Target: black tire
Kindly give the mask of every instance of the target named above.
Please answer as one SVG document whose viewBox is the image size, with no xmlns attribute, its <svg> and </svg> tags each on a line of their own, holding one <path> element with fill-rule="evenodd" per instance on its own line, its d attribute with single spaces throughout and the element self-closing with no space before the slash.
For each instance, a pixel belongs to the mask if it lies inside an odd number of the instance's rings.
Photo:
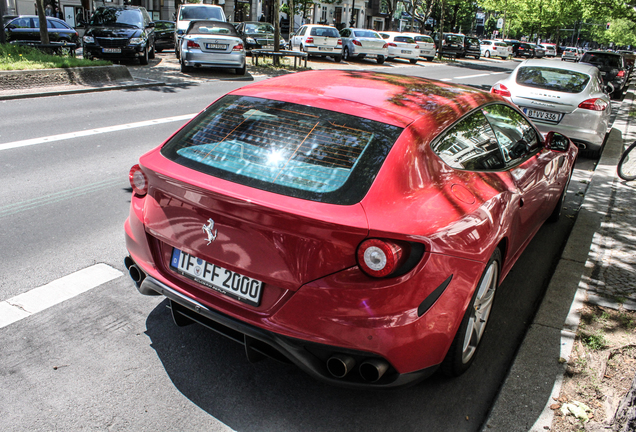
<svg viewBox="0 0 636 432">
<path fill-rule="evenodd" d="M 191 71 L 191 67 L 184 65 L 186 64 L 182 61 L 180 61 L 180 68 L 182 73 L 186 73 Z"/>
<path fill-rule="evenodd" d="M 161 53 L 163 50 L 164 49 L 155 48 L 155 50 L 157 53 Z"/>
<path fill-rule="evenodd" d="M 154 44 L 153 44 L 148 56 L 150 60 L 155 58 L 155 48 Z"/>
<path fill-rule="evenodd" d="M 441 372 L 448 376 L 456 377 L 464 373 L 473 362 L 483 336 L 493 304 L 495 292 L 498 286 L 501 263 L 501 253 L 499 249 L 495 249 L 485 268 L 460 325 L 451 345 L 441 365 Z"/>
<path fill-rule="evenodd" d="M 560 197 L 553 211 L 549 217 L 548 216 L 547 222 L 554 223 L 558 222 L 562 213 L 563 205 L 565 201 L 572 173 L 571 172 Z"/>
<path fill-rule="evenodd" d="M 411 59 L 409 60 L 411 64 L 416 64 L 418 60 L 416 59 Z"/>
<path fill-rule="evenodd" d="M 484 54 L 484 55 L 486 58 L 490 58 L 490 51 L 488 50 L 486 50 Z"/>
<path fill-rule="evenodd" d="M 383 64 L 385 61 L 385 57 L 381 55 L 380 55 L 376 57 L 377 64 Z"/>
<path fill-rule="evenodd" d="M 176 59 L 180 59 L 180 56 L 179 51 L 175 46 L 175 55 Z"/>
<path fill-rule="evenodd" d="M 343 59 L 346 61 L 352 60 L 351 59 L 348 47 L 345 46 L 343 50 Z"/>
<path fill-rule="evenodd" d="M 242 76 L 246 74 L 246 64 L 244 64 L 242 68 L 236 68 L 235 71 L 236 75 L 238 75 Z"/>
<path fill-rule="evenodd" d="M 477 60 L 481 59 L 480 58 L 480 56 L 479 57 L 478 55 L 473 57 Z"/>
<path fill-rule="evenodd" d="M 342 56 L 336 56 L 335 55 L 334 60 L 336 63 L 340 63 L 342 60 Z"/>
<path fill-rule="evenodd" d="M 617 168 L 617 172 L 620 178 L 627 181 L 631 181 L 636 179 L 636 141 L 630 145 L 630 147 L 625 151 L 624 151 L 619 161 Z"/>
<path fill-rule="evenodd" d="M 623 90 L 621 89 L 616 89 L 611 95 L 612 99 L 619 100 L 622 98 L 623 94 Z"/>
<path fill-rule="evenodd" d="M 434 61 L 434 57 L 427 57 L 427 61 L 432 62 Z"/>
<path fill-rule="evenodd" d="M 140 65 L 148 65 L 149 63 L 149 56 L 148 47 L 146 47 L 143 52 L 143 55 L 140 57 L 139 58 Z"/>
</svg>

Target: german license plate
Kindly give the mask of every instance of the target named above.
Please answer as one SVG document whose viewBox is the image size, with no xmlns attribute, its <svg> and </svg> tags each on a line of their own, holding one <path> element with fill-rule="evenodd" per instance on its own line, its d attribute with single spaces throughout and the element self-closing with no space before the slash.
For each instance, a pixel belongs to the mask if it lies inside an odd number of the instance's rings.
<svg viewBox="0 0 636 432">
<path fill-rule="evenodd" d="M 404 54 L 410 54 L 413 52 L 410 50 L 401 50 L 401 53 Z"/>
<path fill-rule="evenodd" d="M 121 53 L 121 48 L 103 48 L 103 53 Z"/>
<path fill-rule="evenodd" d="M 562 114 L 526 108 L 525 107 L 524 111 L 527 116 L 531 118 L 541 120 L 553 122 L 557 122 L 561 120 Z"/>
<path fill-rule="evenodd" d="M 254 306 L 259 306 L 263 283 L 257 280 L 207 262 L 201 259 L 175 248 L 174 247 L 170 264 L 170 267 L 179 273 L 195 281 L 200 284 L 219 292 L 223 294 Z"/>
<path fill-rule="evenodd" d="M 319 46 L 319 51 L 332 51 L 333 48 L 331 47 L 325 46 L 321 46 L 320 48 Z"/>
<path fill-rule="evenodd" d="M 209 43 L 205 45 L 207 49 L 216 50 L 226 50 L 228 46 L 227 44 L 211 44 Z"/>
</svg>

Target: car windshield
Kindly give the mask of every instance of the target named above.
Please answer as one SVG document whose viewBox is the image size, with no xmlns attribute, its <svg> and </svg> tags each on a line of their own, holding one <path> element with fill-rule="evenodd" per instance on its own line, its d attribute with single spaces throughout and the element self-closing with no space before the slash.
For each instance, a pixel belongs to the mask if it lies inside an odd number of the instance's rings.
<svg viewBox="0 0 636 432">
<path fill-rule="evenodd" d="M 90 25 L 99 25 L 126 26 L 143 27 L 143 17 L 139 10 L 133 9 L 99 8 L 93 15 L 90 21 Z"/>
<path fill-rule="evenodd" d="M 179 18 L 181 20 L 206 19 L 216 20 L 220 21 L 224 21 L 222 9 L 218 7 L 202 6 L 188 6 L 186 7 L 182 7 Z"/>
<path fill-rule="evenodd" d="M 268 23 L 253 23 L 249 24 L 246 24 L 245 28 L 245 32 L 251 34 L 265 34 L 274 33 L 274 29 L 272 25 Z"/>
<path fill-rule="evenodd" d="M 234 36 L 238 37 L 236 30 L 232 24 L 224 22 L 216 21 L 198 21 L 192 21 L 187 31 L 187 34 L 192 35 L 192 34 L 203 35 L 217 35 Z"/>
<path fill-rule="evenodd" d="M 340 36 L 338 32 L 335 28 L 329 27 L 312 27 L 310 33 L 311 36 L 328 37 L 336 37 L 336 38 L 340 37 Z"/>
<path fill-rule="evenodd" d="M 602 53 L 587 53 L 583 55 L 580 61 L 584 63 L 588 63 L 602 68 L 603 67 L 620 68 L 620 55 L 609 55 Z"/>
<path fill-rule="evenodd" d="M 377 38 L 379 39 L 380 37 L 376 32 L 368 30 L 354 30 L 353 33 L 354 37 L 373 38 Z"/>
<path fill-rule="evenodd" d="M 360 201 L 372 183 L 385 158 L 402 130 L 398 127 L 362 118 L 322 109 L 259 98 L 229 95 L 224 97 L 206 110 L 177 134 L 162 148 L 161 153 L 170 160 L 212 176 L 272 192 L 300 198 L 336 204 L 350 205 Z"/>
<path fill-rule="evenodd" d="M 417 35 L 419 36 L 414 36 L 414 38 L 417 42 L 434 43 L 434 41 L 430 36 L 422 35 Z"/>
<path fill-rule="evenodd" d="M 583 91 L 587 85 L 590 79 L 589 75 L 583 73 L 570 70 L 546 67 L 527 66 L 525 67 L 520 67 L 516 76 L 516 83 L 523 86 L 570 93 L 579 93 Z"/>
<path fill-rule="evenodd" d="M 445 39 L 449 42 L 458 43 L 462 43 L 463 41 L 461 36 L 455 35 L 446 35 Z"/>
</svg>

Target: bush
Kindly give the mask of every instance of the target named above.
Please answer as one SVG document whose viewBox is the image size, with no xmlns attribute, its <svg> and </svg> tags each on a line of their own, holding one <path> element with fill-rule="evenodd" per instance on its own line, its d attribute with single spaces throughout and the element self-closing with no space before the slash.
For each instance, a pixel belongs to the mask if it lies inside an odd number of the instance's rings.
<svg viewBox="0 0 636 432">
<path fill-rule="evenodd" d="M 70 56 L 70 54 L 62 55 L 57 55 L 47 54 L 37 49 L 32 47 L 14 44 L 0 44 L 0 70 L 20 70 L 77 67 L 90 66 L 100 66 L 111 65 L 112 63 L 108 61 L 99 61 L 85 60 Z"/>
</svg>

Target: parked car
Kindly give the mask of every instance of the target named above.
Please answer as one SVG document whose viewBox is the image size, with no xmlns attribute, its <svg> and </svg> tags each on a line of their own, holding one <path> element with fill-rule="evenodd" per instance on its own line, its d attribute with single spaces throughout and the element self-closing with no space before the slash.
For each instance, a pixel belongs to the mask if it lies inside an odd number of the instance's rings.
<svg viewBox="0 0 636 432">
<path fill-rule="evenodd" d="M 600 71 L 602 79 L 605 84 L 610 86 L 610 92 L 615 99 L 620 99 L 628 82 L 629 74 L 629 70 L 624 62 L 623 55 L 616 53 L 601 51 L 588 51 L 581 57 L 580 62 L 590 64 L 596 66 Z"/>
<path fill-rule="evenodd" d="M 276 77 L 234 90 L 209 106 L 163 144 L 143 155 L 129 173 L 133 192 L 125 232 L 128 253 L 124 262 L 141 293 L 166 295 L 175 324 L 184 325 L 196 321 L 244 345 L 248 360 L 266 356 L 289 361 L 322 382 L 352 387 L 390 388 L 415 382 L 440 369 L 449 376 L 461 375 L 472 364 L 486 330 L 496 291 L 543 222 L 558 219 L 578 149 L 559 132 L 543 136 L 518 109 L 497 96 L 475 89 L 409 76 L 360 71 L 321 70 Z"/>
<path fill-rule="evenodd" d="M 583 54 L 583 50 L 579 48 L 575 47 L 566 47 L 563 51 L 561 58 L 562 61 L 567 61 L 578 62 Z"/>
<path fill-rule="evenodd" d="M 540 46 L 532 43 L 528 45 L 531 45 L 534 51 L 533 54 L 533 58 L 541 59 L 542 58 L 546 56 L 546 53 L 544 49 Z"/>
<path fill-rule="evenodd" d="M 234 69 L 237 75 L 246 75 L 246 53 L 243 43 L 234 26 L 230 23 L 213 20 L 191 20 L 188 28 L 181 37 L 180 56 L 181 72 L 189 72 L 195 67 L 229 68 Z"/>
<path fill-rule="evenodd" d="M 311 56 L 332 57 L 338 64 L 342 59 L 342 40 L 336 28 L 334 27 L 322 25 L 302 25 L 295 34 L 290 35 L 290 49 L 295 49 L 297 48 Z"/>
<path fill-rule="evenodd" d="M 343 52 L 343 57 L 346 61 L 355 58 L 360 58 L 371 57 L 375 58 L 378 64 L 383 64 L 388 55 L 388 46 L 385 40 L 374 30 L 353 28 L 345 28 L 340 31 L 340 35 L 342 40 Z"/>
<path fill-rule="evenodd" d="M 465 35 L 461 34 L 449 33 L 443 33 L 442 46 L 442 55 L 448 56 L 452 56 L 458 58 L 464 57 L 465 53 L 464 40 Z M 433 37 L 436 43 L 436 46 L 439 52 L 439 33 L 435 33 Z"/>
<path fill-rule="evenodd" d="M 17 15 L 3 15 L 2 18 L 2 24 L 3 26 L 7 24 L 8 22 L 17 17 L 19 16 Z"/>
<path fill-rule="evenodd" d="M 155 48 L 156 52 L 161 52 L 165 49 L 175 49 L 175 35 L 174 35 L 176 28 L 175 22 L 163 20 L 155 21 Z"/>
<path fill-rule="evenodd" d="M 480 59 L 481 53 L 480 42 L 478 38 L 467 36 L 465 36 L 464 41 L 464 57 L 473 57 L 476 59 Z"/>
<path fill-rule="evenodd" d="M 491 92 L 499 95 L 520 107 L 542 132 L 557 131 L 567 136 L 580 147 L 593 155 L 598 154 L 604 141 L 610 123 L 611 107 L 610 97 L 604 91 L 600 72 L 596 67 L 586 64 L 565 64 L 547 60 L 525 60 L 508 77 L 498 82 L 492 87 Z"/>
<path fill-rule="evenodd" d="M 274 50 L 274 35 L 275 29 L 271 24 L 264 22 L 243 22 L 235 24 L 237 32 L 243 41 L 243 43 L 248 54 L 254 49 L 265 49 Z M 279 49 L 283 50 L 287 48 L 287 43 L 283 37 L 279 37 Z"/>
<path fill-rule="evenodd" d="M 556 57 L 557 53 L 557 48 L 556 44 L 552 43 L 543 43 L 539 45 L 539 46 L 544 49 L 546 57 Z"/>
<path fill-rule="evenodd" d="M 506 59 L 512 56 L 512 47 L 504 42 L 500 41 L 486 40 L 482 40 L 480 43 L 481 56 L 488 58 L 493 57 L 499 57 L 502 59 Z"/>
<path fill-rule="evenodd" d="M 175 49 L 175 55 L 178 60 L 180 56 L 179 48 L 182 46 L 180 39 L 187 29 L 191 20 L 217 20 L 222 22 L 226 22 L 226 18 L 223 7 L 217 5 L 198 3 L 184 3 L 179 5 L 179 7 L 176 13 Z"/>
<path fill-rule="evenodd" d="M 420 56 L 428 60 L 429 61 L 433 61 L 436 55 L 436 49 L 434 40 L 431 36 L 415 33 L 402 33 L 405 35 L 410 36 L 416 41 L 420 51 Z"/>
<path fill-rule="evenodd" d="M 87 25 L 83 38 L 83 56 L 88 59 L 99 58 L 111 60 L 133 59 L 138 58 L 141 65 L 147 65 L 150 59 L 155 58 L 155 43 L 154 24 L 145 8 L 137 6 L 109 6 L 97 8 Z"/>
<path fill-rule="evenodd" d="M 534 48 L 531 44 L 522 42 L 516 42 L 512 44 L 512 51 L 514 57 L 518 57 L 533 58 L 535 54 L 534 53 Z"/>
<path fill-rule="evenodd" d="M 624 60 L 624 62 L 627 67 L 630 71 L 633 69 L 635 63 L 636 57 L 635 53 L 633 51 L 625 50 L 619 50 L 618 53 L 622 55 Z"/>
<path fill-rule="evenodd" d="M 392 60 L 395 58 L 400 58 L 408 60 L 412 64 L 416 64 L 419 58 L 420 54 L 419 46 L 413 37 L 397 32 L 380 32 L 381 37 L 388 43 L 388 60 Z"/>
<path fill-rule="evenodd" d="M 4 29 L 7 42 L 20 41 L 27 41 L 40 42 L 39 17 L 34 15 L 21 15 L 9 20 L 6 24 Z M 76 30 L 69 26 L 67 23 L 60 19 L 52 17 L 47 17 L 47 31 L 51 42 L 63 42 L 79 44 L 79 36 Z"/>
</svg>

